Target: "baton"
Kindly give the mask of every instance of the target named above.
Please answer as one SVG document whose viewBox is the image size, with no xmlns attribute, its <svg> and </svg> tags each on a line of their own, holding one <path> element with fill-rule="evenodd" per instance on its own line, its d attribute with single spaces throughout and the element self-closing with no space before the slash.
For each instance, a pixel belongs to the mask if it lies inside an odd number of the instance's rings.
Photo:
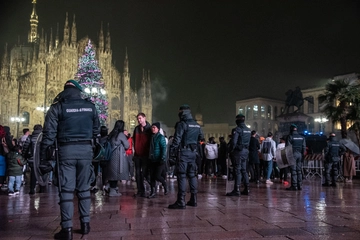
<svg viewBox="0 0 360 240">
<path fill-rule="evenodd" d="M 61 188 L 60 173 L 59 159 L 58 150 L 58 146 L 57 139 L 55 139 L 55 155 L 56 167 L 58 182 L 58 188 L 60 194 L 61 192 Z"/>
</svg>

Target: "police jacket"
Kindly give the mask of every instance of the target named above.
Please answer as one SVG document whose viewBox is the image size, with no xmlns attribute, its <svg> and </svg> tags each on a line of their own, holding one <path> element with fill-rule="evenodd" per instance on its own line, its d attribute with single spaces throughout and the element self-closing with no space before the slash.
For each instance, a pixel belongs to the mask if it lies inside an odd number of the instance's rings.
<svg viewBox="0 0 360 240">
<path fill-rule="evenodd" d="M 334 161 L 338 161 L 340 160 L 340 156 L 346 151 L 346 148 L 337 140 L 335 136 L 331 136 L 333 137 L 330 137 L 324 152 L 325 154 L 325 158 L 326 160 L 331 162 Z"/>
<path fill-rule="evenodd" d="M 200 126 L 192 117 L 190 110 L 186 109 L 181 113 L 180 117 L 180 121 L 176 124 L 173 142 L 172 143 L 170 147 L 170 155 L 174 156 L 178 150 L 185 149 L 190 149 L 194 151 L 196 151 L 198 145 L 200 140 L 203 138 L 203 134 Z"/>
<path fill-rule="evenodd" d="M 237 127 L 232 130 L 232 137 L 230 141 L 229 151 L 231 152 L 236 151 L 241 151 L 244 149 L 248 149 L 249 147 L 250 140 L 251 136 L 251 130 L 244 124 L 246 123 L 239 123 Z"/>
<path fill-rule="evenodd" d="M 94 104 L 88 100 L 82 99 L 81 96 L 81 92 L 76 88 L 66 88 L 61 94 L 59 101 L 53 103 L 47 113 L 44 124 L 43 135 L 41 146 L 41 151 L 42 159 L 46 159 L 46 149 L 54 143 L 56 137 L 60 147 L 65 145 L 79 147 L 75 145 L 91 145 L 91 141 L 96 138 L 99 133 L 99 119 L 97 111 Z"/>
<path fill-rule="evenodd" d="M 305 137 L 297 133 L 299 132 L 296 131 L 294 131 L 288 135 L 286 141 L 286 146 L 291 145 L 292 145 L 293 152 L 298 152 L 304 155 L 306 150 L 306 146 Z"/>
</svg>

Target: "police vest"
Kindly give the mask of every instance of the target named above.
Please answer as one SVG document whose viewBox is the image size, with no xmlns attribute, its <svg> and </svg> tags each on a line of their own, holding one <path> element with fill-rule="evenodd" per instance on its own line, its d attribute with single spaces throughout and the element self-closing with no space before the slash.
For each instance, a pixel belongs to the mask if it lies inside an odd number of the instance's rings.
<svg viewBox="0 0 360 240">
<path fill-rule="evenodd" d="M 292 144 L 293 151 L 301 152 L 302 153 L 301 151 L 304 149 L 302 149 L 303 147 L 304 137 L 300 135 L 295 133 L 296 134 L 291 135 L 292 139 L 291 145 Z"/>
<path fill-rule="evenodd" d="M 93 136 L 93 120 L 94 116 L 96 110 L 94 104 L 86 100 L 82 99 L 65 99 L 60 102 L 62 110 L 60 117 L 59 115 L 58 132 L 58 139 L 60 143 L 76 141 L 80 141 L 91 140 Z"/>
<path fill-rule="evenodd" d="M 235 149 L 240 150 L 241 150 L 244 148 L 248 148 L 251 136 L 251 130 L 244 124 L 242 125 L 241 125 L 234 129 L 239 133 L 239 136 L 236 143 Z"/>
<path fill-rule="evenodd" d="M 192 119 L 188 119 L 190 120 L 184 121 L 186 123 L 187 127 L 184 134 L 183 134 L 181 142 L 182 147 L 189 147 L 198 144 L 200 132 L 200 126 L 197 122 Z"/>
<path fill-rule="evenodd" d="M 329 144 L 329 150 L 328 154 L 333 157 L 338 157 L 339 155 L 340 146 L 339 142 L 335 141 L 331 141 L 327 144 Z"/>
</svg>

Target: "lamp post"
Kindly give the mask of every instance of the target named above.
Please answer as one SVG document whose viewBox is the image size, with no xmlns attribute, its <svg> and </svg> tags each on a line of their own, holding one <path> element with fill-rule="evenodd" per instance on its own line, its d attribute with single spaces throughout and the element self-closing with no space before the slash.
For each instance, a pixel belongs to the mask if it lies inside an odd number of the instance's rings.
<svg viewBox="0 0 360 240">
<path fill-rule="evenodd" d="M 315 122 L 319 122 L 320 126 L 320 131 L 319 131 L 321 135 L 324 131 L 324 123 L 328 121 L 328 119 L 323 117 L 324 116 L 320 116 L 320 117 L 314 119 Z"/>
</svg>

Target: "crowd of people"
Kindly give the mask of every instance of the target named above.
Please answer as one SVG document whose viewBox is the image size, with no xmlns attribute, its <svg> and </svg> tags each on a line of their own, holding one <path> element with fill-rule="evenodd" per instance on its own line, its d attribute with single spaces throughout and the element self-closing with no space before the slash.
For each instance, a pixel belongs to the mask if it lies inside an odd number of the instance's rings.
<svg viewBox="0 0 360 240">
<path fill-rule="evenodd" d="M 99 120 L 95 106 L 88 100 L 81 97 L 82 87 L 74 80 L 68 80 L 64 86 L 64 90 L 51 106 L 46 116 L 44 126 L 38 124 L 34 126 L 32 132 L 28 129 L 23 129 L 23 136 L 16 140 L 12 135 L 9 127 L 0 125 L 0 187 L 7 185 L 8 196 L 17 195 L 26 178 L 23 176 L 29 171 L 29 194 L 35 194 L 38 181 L 35 168 L 38 167 L 41 173 L 42 182 L 53 183 L 58 187 L 61 213 L 61 231 L 54 235 L 54 239 L 72 239 L 73 215 L 74 209 L 73 202 L 74 194 L 77 194 L 80 219 L 81 233 L 87 235 L 90 231 L 90 213 L 91 193 L 97 193 L 99 184 L 96 177 L 101 175 L 101 180 L 103 195 L 110 197 L 121 197 L 118 185 L 119 181 L 135 181 L 137 191 L 133 197 L 155 198 L 159 193 L 157 186 L 161 184 L 164 196 L 168 194 L 168 177 L 177 178 L 178 190 L 176 201 L 168 206 L 169 209 L 184 209 L 188 206 L 197 207 L 197 181 L 203 178 L 220 178 L 234 181 L 234 189 L 225 195 L 230 196 L 248 195 L 250 191 L 250 183 L 273 185 L 273 179 L 279 178 L 281 183 L 288 185 L 287 190 L 302 190 L 302 163 L 306 150 L 305 137 L 298 133 L 296 125 L 291 125 L 289 135 L 280 138 L 280 142 L 276 143 L 273 138 L 273 133 L 269 132 L 265 138 L 259 136 L 255 130 L 251 131 L 245 124 L 245 116 L 240 114 L 236 116 L 236 126 L 231 133 L 229 142 L 226 142 L 224 137 L 219 137 L 219 143 L 213 136 L 205 141 L 200 125 L 193 119 L 189 105 L 181 105 L 178 112 L 179 120 L 176 124 L 174 135 L 167 137 L 159 122 L 149 123 L 142 112 L 137 115 L 138 124 L 132 134 L 127 131 L 124 120 L 117 120 L 110 132 L 106 126 L 100 126 Z M 324 186 L 334 186 L 341 156 L 344 155 L 344 174 L 350 183 L 355 173 L 355 163 L 353 154 L 336 139 L 335 134 L 331 132 L 325 152 L 325 166 L 326 172 Z M 276 152 L 290 146 L 294 163 L 289 166 L 278 169 Z M 94 159 L 95 149 L 104 150 L 107 143 L 111 145 L 110 155 Z M 190 199 L 186 201 L 186 193 L 187 179 L 190 187 Z M 291 183 L 288 182 L 288 170 L 291 174 Z M 39 156 L 34 155 L 34 149 L 40 152 Z M 42 133 L 41 144 L 36 143 Z M 43 191 L 41 185 L 37 191 Z"/>
</svg>

